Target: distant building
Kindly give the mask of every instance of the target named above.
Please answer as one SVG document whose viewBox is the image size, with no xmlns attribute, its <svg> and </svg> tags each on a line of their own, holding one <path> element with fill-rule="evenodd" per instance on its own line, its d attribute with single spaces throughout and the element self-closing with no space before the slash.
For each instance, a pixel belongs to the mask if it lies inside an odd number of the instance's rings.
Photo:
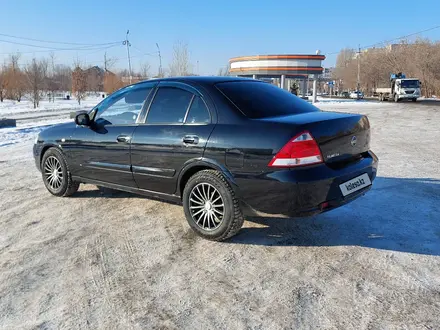
<svg viewBox="0 0 440 330">
<path fill-rule="evenodd" d="M 362 49 L 360 50 L 360 54 L 370 53 L 375 51 L 383 49 L 384 48 L 370 47 L 372 48 L 368 48 Z M 357 59 L 359 57 L 359 53 L 357 50 L 353 55 L 352 59 Z"/>
<path fill-rule="evenodd" d="M 104 77 L 105 73 L 104 69 L 101 68 L 97 66 L 94 66 L 84 70 L 86 74 L 88 86 L 88 90 L 96 92 L 103 91 L 104 85 Z"/>
<path fill-rule="evenodd" d="M 87 90 L 90 91 L 95 92 L 99 92 L 103 91 L 104 87 L 104 81 L 105 73 L 104 69 L 101 68 L 97 66 L 95 66 L 82 70 L 78 67 L 77 70 L 81 70 L 85 75 L 85 79 L 87 84 Z M 72 78 L 73 80 L 74 73 L 73 71 L 72 74 Z"/>
<path fill-rule="evenodd" d="M 391 44 L 387 46 L 386 45 L 386 49 L 390 52 L 400 50 L 404 48 L 405 47 L 411 46 L 407 44 Z"/>
<path fill-rule="evenodd" d="M 361 50 L 361 54 L 370 53 L 376 51 L 385 50 L 389 52 L 391 52 L 399 50 L 404 48 L 405 47 L 409 47 L 413 45 L 411 44 L 407 44 L 401 43 L 399 44 L 390 44 L 384 47 L 373 47 L 362 49 Z M 356 51 L 353 55 L 352 59 L 357 59 L 359 55 L 360 54 Z"/>
</svg>

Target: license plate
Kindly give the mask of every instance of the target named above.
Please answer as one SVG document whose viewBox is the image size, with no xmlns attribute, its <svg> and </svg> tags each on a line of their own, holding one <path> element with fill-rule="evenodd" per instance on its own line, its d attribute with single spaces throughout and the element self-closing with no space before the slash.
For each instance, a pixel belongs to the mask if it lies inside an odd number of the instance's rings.
<svg viewBox="0 0 440 330">
<path fill-rule="evenodd" d="M 371 182 L 369 177 L 367 173 L 364 174 L 359 176 L 344 183 L 340 185 L 339 186 L 343 196 L 347 196 L 348 195 L 364 188 L 371 185 Z"/>
</svg>

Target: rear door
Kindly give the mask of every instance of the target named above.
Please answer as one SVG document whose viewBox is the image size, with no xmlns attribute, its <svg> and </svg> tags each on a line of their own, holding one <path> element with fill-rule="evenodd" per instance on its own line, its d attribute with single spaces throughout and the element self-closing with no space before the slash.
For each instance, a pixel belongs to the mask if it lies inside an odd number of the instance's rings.
<svg viewBox="0 0 440 330">
<path fill-rule="evenodd" d="M 108 183 L 134 187 L 136 186 L 131 170 L 130 153 L 130 146 L 131 140 L 146 99 L 154 87 L 155 83 L 145 83 L 143 84 L 129 86 L 111 95 L 92 112 L 94 117 L 92 126 L 88 127 L 77 126 L 72 137 L 71 155 L 75 175 Z"/>
<path fill-rule="evenodd" d="M 217 117 L 214 109 L 207 96 L 203 94 L 193 87 L 183 83 L 175 82 L 161 82 L 158 89 L 148 110 L 145 123 L 139 125 L 135 132 L 132 140 L 131 157 L 133 176 L 139 188 L 162 193 L 172 194 L 176 192 L 178 176 L 185 164 L 202 157 L 206 143 L 214 127 Z"/>
</svg>

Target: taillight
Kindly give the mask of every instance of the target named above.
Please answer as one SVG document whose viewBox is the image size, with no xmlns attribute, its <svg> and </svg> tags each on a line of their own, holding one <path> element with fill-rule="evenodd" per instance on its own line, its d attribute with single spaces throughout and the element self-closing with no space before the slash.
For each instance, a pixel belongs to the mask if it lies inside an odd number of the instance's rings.
<svg viewBox="0 0 440 330">
<path fill-rule="evenodd" d="M 293 138 L 277 153 L 271 161 L 268 166 L 273 167 L 292 167 L 308 165 L 322 163 L 322 156 L 319 148 L 316 142 L 312 136 L 308 131 L 304 131 Z"/>
</svg>

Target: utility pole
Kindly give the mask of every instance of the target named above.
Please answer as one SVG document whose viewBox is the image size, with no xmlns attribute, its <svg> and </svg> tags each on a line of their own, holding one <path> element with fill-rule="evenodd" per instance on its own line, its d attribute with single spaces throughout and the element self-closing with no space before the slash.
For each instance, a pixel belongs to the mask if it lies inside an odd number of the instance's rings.
<svg viewBox="0 0 440 330">
<path fill-rule="evenodd" d="M 360 62 L 361 52 L 360 43 L 358 46 L 358 63 L 357 80 L 357 97 L 359 100 L 360 83 Z"/>
<path fill-rule="evenodd" d="M 158 74 L 159 78 L 162 78 L 162 65 L 161 54 L 160 49 L 158 43 L 156 43 L 157 49 L 158 49 L 159 63 L 159 72 Z"/>
<path fill-rule="evenodd" d="M 197 59 L 197 75 L 200 75 L 199 70 L 199 62 Z"/>
<path fill-rule="evenodd" d="M 126 37 L 127 38 L 123 41 L 123 45 L 126 45 L 127 49 L 128 62 L 129 70 L 129 79 L 130 85 L 132 82 L 132 77 L 131 62 L 129 48 L 131 45 L 128 39 L 129 30 L 127 30 Z"/>
<path fill-rule="evenodd" d="M 106 51 L 104 54 L 104 67 L 106 73 L 107 71 L 107 62 Z"/>
</svg>

